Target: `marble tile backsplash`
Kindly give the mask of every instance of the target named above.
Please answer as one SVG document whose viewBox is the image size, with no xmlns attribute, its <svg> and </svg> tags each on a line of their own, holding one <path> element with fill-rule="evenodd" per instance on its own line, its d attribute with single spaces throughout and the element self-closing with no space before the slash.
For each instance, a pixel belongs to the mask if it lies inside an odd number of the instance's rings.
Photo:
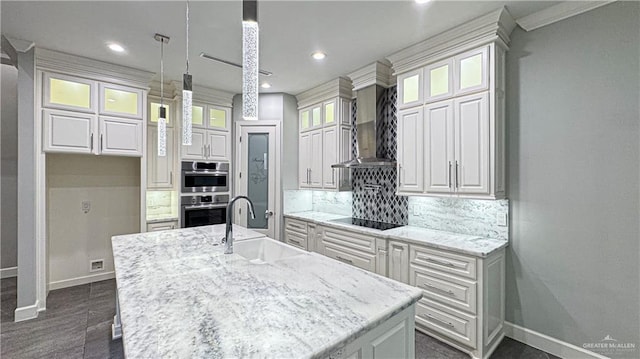
<svg viewBox="0 0 640 359">
<path fill-rule="evenodd" d="M 293 213 L 297 212 L 310 211 L 313 209 L 313 205 L 312 198 L 313 192 L 309 190 L 284 190 L 283 197 L 283 213 Z"/>
<path fill-rule="evenodd" d="M 178 194 L 174 191 L 147 191 L 146 198 L 146 207 L 147 219 L 166 218 L 177 218 L 178 214 L 177 212 L 178 204 Z"/>
<path fill-rule="evenodd" d="M 498 218 L 502 218 L 509 213 L 509 200 L 481 200 L 446 198 L 409 197 L 409 225 L 433 229 L 505 240 L 508 240 L 509 233 L 508 220 L 506 226 L 498 225 Z"/>
<path fill-rule="evenodd" d="M 284 213 L 292 213 L 306 211 L 314 211 L 337 214 L 348 216 L 352 216 L 352 196 L 351 192 L 333 192 L 305 190 L 284 190 Z"/>
</svg>

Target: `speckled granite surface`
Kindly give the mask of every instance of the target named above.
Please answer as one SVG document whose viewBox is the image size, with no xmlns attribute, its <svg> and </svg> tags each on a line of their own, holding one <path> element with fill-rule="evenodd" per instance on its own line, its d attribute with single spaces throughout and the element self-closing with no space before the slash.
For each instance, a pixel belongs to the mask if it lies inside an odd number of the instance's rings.
<svg viewBox="0 0 640 359">
<path fill-rule="evenodd" d="M 284 216 L 313 222 L 320 225 L 346 229 L 365 234 L 374 235 L 379 238 L 392 239 L 415 243 L 484 258 L 492 253 L 501 249 L 508 245 L 508 241 L 506 240 L 442 231 L 413 226 L 406 226 L 382 231 L 348 224 L 332 222 L 333 219 L 344 218 L 345 216 L 309 211 L 304 212 L 284 214 Z"/>
<path fill-rule="evenodd" d="M 112 241 L 123 330 L 123 342 L 126 356 L 133 358 L 180 358 L 205 357 L 210 358 L 251 357 L 298 358 L 324 356 L 343 346 L 417 301 L 423 295 L 421 290 L 330 259 L 315 253 L 304 253 L 269 263 L 255 264 L 237 254 L 225 255 L 220 240 L 225 225 L 211 226 L 113 237 Z M 237 225 L 234 229 L 238 240 L 244 235 Z"/>
</svg>

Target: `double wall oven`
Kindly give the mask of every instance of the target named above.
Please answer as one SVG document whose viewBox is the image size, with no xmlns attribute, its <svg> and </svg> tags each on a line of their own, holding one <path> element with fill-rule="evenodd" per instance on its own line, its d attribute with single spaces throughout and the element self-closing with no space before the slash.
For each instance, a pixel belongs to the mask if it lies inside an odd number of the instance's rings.
<svg viewBox="0 0 640 359">
<path fill-rule="evenodd" d="M 181 224 L 182 228 L 194 227 L 208 225 L 221 224 L 226 222 L 226 209 L 229 199 L 229 164 L 217 162 L 200 162 L 184 161 L 181 167 Z"/>
</svg>

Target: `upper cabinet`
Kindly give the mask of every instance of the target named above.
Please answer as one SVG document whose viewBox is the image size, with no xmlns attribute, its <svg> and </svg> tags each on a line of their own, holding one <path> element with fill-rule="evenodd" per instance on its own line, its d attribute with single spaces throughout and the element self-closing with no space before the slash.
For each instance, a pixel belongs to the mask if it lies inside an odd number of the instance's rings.
<svg viewBox="0 0 640 359">
<path fill-rule="evenodd" d="M 91 80 L 59 74 L 49 73 L 44 73 L 43 78 L 43 107 L 90 113 L 95 113 L 97 105 L 97 82 Z"/>
<path fill-rule="evenodd" d="M 202 103 L 194 103 L 192 109 L 192 145 L 182 145 L 181 159 L 188 160 L 222 161 L 226 162 L 230 160 L 231 154 L 230 126 L 231 122 L 231 108 L 220 106 Z"/>
<path fill-rule="evenodd" d="M 340 78 L 313 89 L 306 91 L 298 96 L 299 112 L 299 145 L 298 182 L 300 188 L 309 188 L 329 190 L 350 190 L 350 171 L 342 171 L 330 167 L 334 164 L 346 161 L 351 159 L 351 82 L 345 78 Z"/>
<path fill-rule="evenodd" d="M 43 129 L 43 152 L 49 152 L 142 157 L 143 153 L 144 124 L 142 120 L 144 114 L 145 90 L 67 75 L 47 72 L 39 72 L 42 77 L 42 89 L 41 114 Z"/>
<path fill-rule="evenodd" d="M 149 100 L 149 125 L 157 125 L 160 113 L 161 102 L 159 99 L 151 98 Z M 173 107 L 172 102 L 168 101 L 163 101 L 162 106 L 166 109 L 165 118 L 167 126 L 172 127 L 173 123 L 172 109 Z"/>
<path fill-rule="evenodd" d="M 398 124 L 399 135 L 398 146 L 399 178 L 398 193 L 409 195 L 448 196 L 492 199 L 505 197 L 504 180 L 505 176 L 504 75 L 504 48 L 495 42 L 433 62 L 417 69 L 398 75 L 398 105 L 399 109 Z M 423 82 L 422 92 L 419 86 Z"/>
</svg>

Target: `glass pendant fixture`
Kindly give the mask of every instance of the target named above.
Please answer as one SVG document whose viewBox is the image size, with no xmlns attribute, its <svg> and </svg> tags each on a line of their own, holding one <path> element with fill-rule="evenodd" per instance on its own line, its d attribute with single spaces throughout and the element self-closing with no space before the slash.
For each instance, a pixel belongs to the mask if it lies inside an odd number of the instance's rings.
<svg viewBox="0 0 640 359">
<path fill-rule="evenodd" d="M 164 48 L 164 44 L 169 42 L 170 38 L 166 36 L 159 34 L 155 34 L 153 38 L 161 43 L 160 80 L 160 89 L 161 95 L 159 112 L 158 125 L 158 140 L 157 138 L 158 146 L 158 157 L 166 157 L 166 109 L 163 104 L 164 86 L 164 66 L 163 62 Z"/>
<path fill-rule="evenodd" d="M 257 0 L 243 0 L 243 73 L 243 92 L 242 96 L 243 102 L 243 118 L 246 120 L 258 120 L 258 85 L 259 58 L 258 54 L 259 44 L 259 35 L 257 5 Z"/>
<path fill-rule="evenodd" d="M 189 73 L 189 1 L 187 0 L 186 3 L 186 72 L 183 76 L 182 106 L 182 145 L 192 145 L 192 77 Z"/>
</svg>

